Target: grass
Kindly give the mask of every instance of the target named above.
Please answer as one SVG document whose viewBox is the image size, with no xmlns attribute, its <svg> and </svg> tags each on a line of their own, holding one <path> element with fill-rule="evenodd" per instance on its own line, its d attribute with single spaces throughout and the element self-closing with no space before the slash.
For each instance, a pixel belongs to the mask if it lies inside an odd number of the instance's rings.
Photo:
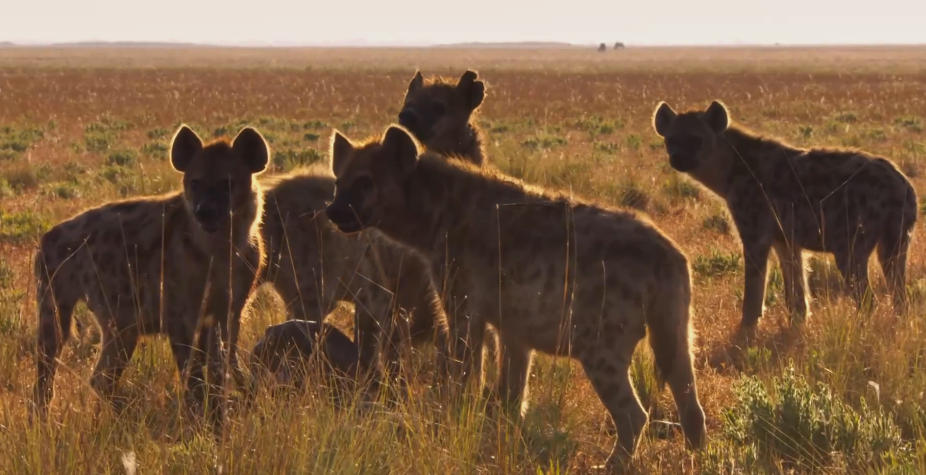
<svg viewBox="0 0 926 475">
<path fill-rule="evenodd" d="M 591 199 L 642 210 L 683 248 L 692 262 L 699 393 L 707 415 L 710 446 L 698 453 L 685 452 L 680 434 L 653 422 L 631 468 L 640 473 L 923 473 L 926 469 L 926 320 L 926 254 L 919 224 L 907 270 L 912 317 L 898 321 L 881 305 L 870 314 L 858 314 L 842 292 L 830 256 L 811 259 L 811 315 L 802 327 L 790 328 L 783 304 L 780 275 L 773 260 L 766 311 L 754 346 L 745 346 L 734 336 L 742 298 L 742 252 L 729 216 L 712 194 L 673 172 L 651 127 L 652 108 L 662 99 L 677 108 L 704 107 L 714 98 L 727 102 L 737 122 L 802 145 L 850 145 L 888 156 L 908 171 L 921 197 L 926 195 L 921 171 L 926 150 L 919 99 L 926 95 L 926 79 L 921 68 L 926 49 L 908 48 L 627 49 L 616 55 L 581 51 L 475 50 L 461 56 L 426 50 L 193 49 L 164 51 L 0 49 L 0 80 L 12 91 L 0 109 L 0 456 L 0 473 L 126 473 L 125 465 L 146 473 L 591 473 L 614 444 L 613 426 L 578 365 L 560 358 L 539 356 L 531 377 L 531 407 L 521 422 L 512 420 L 473 396 L 452 403 L 433 393 L 424 382 L 432 366 L 428 349 L 416 350 L 409 361 L 416 376 L 396 404 L 354 404 L 337 411 L 320 388 L 275 399 L 263 392 L 251 413 L 232 413 L 229 436 L 221 443 L 189 431 L 179 417 L 177 378 L 166 339 L 144 339 L 119 389 L 132 401 L 121 417 L 99 405 L 87 382 L 98 351 L 98 331 L 71 340 L 63 354 L 49 426 L 29 427 L 25 406 L 35 375 L 35 289 L 30 270 L 37 237 L 50 225 L 106 200 L 175 190 L 180 181 L 166 160 L 171 134 L 182 120 L 204 137 L 233 136 L 243 124 L 255 125 L 271 142 L 274 174 L 326 159 L 331 126 L 357 137 L 377 133 L 394 120 L 414 68 L 456 75 L 466 67 L 476 68 L 490 85 L 480 116 L 490 163 L 538 185 L 560 187 Z M 633 380 L 656 422 L 679 420 L 669 392 L 656 392 L 649 352 L 642 344 L 633 364 Z M 262 288 L 252 312 L 243 323 L 242 352 L 246 354 L 267 325 L 283 320 L 282 307 L 270 288 Z M 879 268 L 871 266 L 877 297 L 887 297 Z M 349 332 L 349 308 L 332 315 L 334 323 Z M 91 319 L 82 306 L 77 318 Z"/>
</svg>

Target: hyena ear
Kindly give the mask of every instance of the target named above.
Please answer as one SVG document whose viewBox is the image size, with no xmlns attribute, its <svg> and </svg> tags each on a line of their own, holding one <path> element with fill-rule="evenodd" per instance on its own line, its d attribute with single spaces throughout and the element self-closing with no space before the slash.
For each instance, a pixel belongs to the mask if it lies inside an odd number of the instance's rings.
<svg viewBox="0 0 926 475">
<path fill-rule="evenodd" d="M 343 171 L 343 168 L 350 153 L 353 151 L 354 147 L 350 140 L 336 129 L 334 129 L 330 138 L 329 153 L 331 168 L 336 177 Z"/>
<path fill-rule="evenodd" d="M 420 148 L 418 143 L 406 129 L 398 125 L 391 125 L 386 131 L 382 143 L 382 148 L 388 155 L 394 159 L 400 170 L 404 175 L 414 170 L 417 164 Z"/>
<path fill-rule="evenodd" d="M 240 153 L 252 174 L 260 174 L 265 170 L 269 162 L 270 153 L 269 146 L 261 134 L 255 129 L 251 127 L 245 127 L 239 131 L 232 142 L 232 149 Z"/>
<path fill-rule="evenodd" d="M 653 118 L 653 128 L 660 137 L 665 137 L 671 124 L 677 116 L 677 113 L 665 102 L 661 101 L 656 107 Z"/>
<path fill-rule="evenodd" d="M 195 132 L 190 127 L 185 124 L 181 124 L 172 139 L 170 155 L 172 167 L 178 172 L 185 173 L 188 169 L 193 159 L 203 148 L 203 142 Z"/>
<path fill-rule="evenodd" d="M 485 98 L 485 85 L 483 81 L 477 79 L 478 73 L 468 69 L 460 78 L 457 85 L 457 90 L 461 92 L 466 101 L 467 105 L 471 111 L 479 107 Z"/>
<path fill-rule="evenodd" d="M 408 86 L 407 93 L 411 93 L 417 91 L 423 87 L 423 78 L 420 70 L 416 70 L 415 76 L 413 77 Z"/>
<path fill-rule="evenodd" d="M 703 118 L 716 135 L 725 131 L 729 125 L 729 114 L 727 109 L 722 102 L 714 100 L 703 114 Z"/>
</svg>

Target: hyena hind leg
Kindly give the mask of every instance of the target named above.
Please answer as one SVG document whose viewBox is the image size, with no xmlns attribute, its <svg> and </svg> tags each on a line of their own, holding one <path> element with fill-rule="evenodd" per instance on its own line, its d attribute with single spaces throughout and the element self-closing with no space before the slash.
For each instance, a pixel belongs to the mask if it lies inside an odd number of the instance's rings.
<svg viewBox="0 0 926 475">
<path fill-rule="evenodd" d="M 861 310 L 864 306 L 866 297 L 873 297 L 869 279 L 868 262 L 876 246 L 876 241 L 866 235 L 862 235 L 848 248 L 834 253 L 837 266 L 843 276 L 845 286 L 856 303 L 857 310 Z"/>
<path fill-rule="evenodd" d="M 47 414 L 47 407 L 53 398 L 54 390 L 54 383 L 57 367 L 57 360 L 61 355 L 64 345 L 70 336 L 74 303 L 58 301 L 50 294 L 48 287 L 39 290 L 39 313 L 37 335 L 37 378 L 33 388 L 32 409 L 30 413 L 30 422 L 34 415 L 43 420 Z"/>
<path fill-rule="evenodd" d="M 895 233 L 886 233 L 879 242 L 877 248 L 879 262 L 893 298 L 895 308 L 902 312 L 906 310 L 907 299 L 906 290 L 906 270 L 908 258 L 908 252 L 911 239 L 911 230 L 899 230 Z"/>
<path fill-rule="evenodd" d="M 604 338 L 610 343 L 597 346 L 589 351 L 585 351 L 579 359 L 596 392 L 615 424 L 618 438 L 614 448 L 608 458 L 607 465 L 611 466 L 632 458 L 648 420 L 648 414 L 644 409 L 630 380 L 629 371 L 634 349 L 641 338 L 633 339 L 624 334 L 615 338 Z"/>
</svg>

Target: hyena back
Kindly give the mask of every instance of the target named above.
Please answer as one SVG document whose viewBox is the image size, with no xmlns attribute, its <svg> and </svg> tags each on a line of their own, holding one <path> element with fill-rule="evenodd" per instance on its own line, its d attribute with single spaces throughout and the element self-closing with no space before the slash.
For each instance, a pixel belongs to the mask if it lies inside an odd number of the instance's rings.
<svg viewBox="0 0 926 475">
<path fill-rule="evenodd" d="M 254 175 L 263 172 L 269 159 L 269 148 L 256 129 L 243 128 L 231 143 L 221 141 L 205 145 L 189 127 L 182 125 L 173 137 L 170 164 L 183 175 L 183 191 L 160 196 L 130 199 L 106 204 L 83 212 L 56 225 L 42 236 L 35 260 L 38 307 L 38 337 L 37 380 L 34 387 L 33 409 L 43 419 L 53 395 L 53 382 L 62 347 L 69 337 L 74 306 L 83 300 L 96 319 L 102 334 L 102 348 L 91 378 L 91 387 L 109 400 L 142 335 L 166 333 L 183 382 L 186 376 L 192 396 L 200 403 L 204 402 L 203 365 L 208 354 L 210 386 L 224 384 L 220 342 L 216 322 L 229 346 L 229 355 L 236 378 L 240 378 L 235 353 L 240 318 L 255 288 L 257 275 L 263 264 L 263 252 L 259 229 L 263 197 Z M 213 422 L 222 421 L 217 391 L 210 391 L 210 405 Z"/>
<path fill-rule="evenodd" d="M 415 346 L 432 338 L 439 347 L 443 345 L 445 331 L 436 291 L 431 283 L 428 266 L 418 256 L 390 243 L 372 229 L 358 236 L 344 236 L 329 226 L 323 210 L 334 194 L 334 180 L 328 169 L 311 168 L 265 181 L 267 198 L 263 234 L 270 261 L 262 276 L 262 281 L 271 283 L 285 302 L 288 318 L 321 321 L 339 301 L 355 303 L 355 340 L 360 348 L 362 368 L 375 366 L 377 342 L 385 324 L 391 321 L 394 310 L 401 309 L 411 323 L 402 329 Z M 484 155 L 475 116 L 485 97 L 485 85 L 474 71 L 466 71 L 455 85 L 451 80 L 438 77 L 425 78 L 417 71 L 409 84 L 399 116 L 399 121 L 408 124 L 425 144 L 461 160 L 477 164 L 484 164 Z M 386 362 L 394 364 L 400 332 L 395 332 L 386 350 Z"/>
<path fill-rule="evenodd" d="M 689 111 L 679 114 L 664 102 L 657 106 L 654 116 L 654 130 L 664 138 L 670 164 L 675 169 L 692 177 L 726 201 L 743 245 L 745 266 L 745 288 L 742 319 L 743 327 L 754 327 L 763 312 L 768 260 L 771 248 L 778 255 L 784 280 L 786 303 L 792 315 L 802 320 L 809 313 L 806 269 L 803 250 L 831 253 L 858 305 L 869 289 L 868 260 L 875 247 L 896 307 L 905 306 L 905 274 L 908 250 L 917 216 L 917 194 L 907 178 L 890 160 L 859 151 L 830 149 L 800 149 L 776 140 L 760 136 L 731 123 L 728 111 L 722 103 L 714 100 L 705 111 Z"/>
<path fill-rule="evenodd" d="M 578 358 L 617 427 L 619 440 L 608 461 L 615 462 L 624 454 L 633 454 L 647 419 L 629 378 L 629 366 L 637 343 L 648 333 L 661 379 L 667 381 L 674 395 L 688 445 L 699 448 L 705 440 L 704 413 L 698 400 L 691 351 L 693 343 L 690 316 L 691 287 L 688 260 L 672 241 L 649 222 L 630 212 L 610 210 L 530 187 L 496 173 L 420 151 L 417 142 L 401 127 L 391 126 L 381 138 L 356 145 L 337 131 L 332 134 L 332 167 L 338 180 L 335 197 L 325 214 L 345 234 L 372 227 L 426 257 L 437 282 L 447 290 L 442 299 L 450 328 L 454 359 L 464 363 L 454 369 L 463 380 L 481 373 L 479 356 L 466 341 L 482 343 L 483 323 L 489 323 L 499 334 L 501 362 L 499 387 L 501 394 L 524 408 L 532 350 Z"/>
</svg>

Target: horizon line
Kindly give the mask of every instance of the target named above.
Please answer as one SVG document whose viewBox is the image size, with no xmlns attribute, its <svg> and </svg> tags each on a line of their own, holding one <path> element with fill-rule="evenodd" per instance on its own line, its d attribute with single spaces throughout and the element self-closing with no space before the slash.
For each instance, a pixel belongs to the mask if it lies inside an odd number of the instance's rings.
<svg viewBox="0 0 926 475">
<path fill-rule="evenodd" d="M 706 43 L 686 43 L 682 44 L 660 43 L 606 42 L 575 43 L 571 42 L 534 40 L 512 41 L 471 41 L 444 43 L 436 43 L 420 41 L 396 42 L 381 42 L 358 39 L 323 42 L 267 42 L 249 41 L 227 42 L 195 42 L 171 40 L 155 41 L 114 40 L 90 40 L 55 42 L 0 40 L 0 48 L 108 47 L 116 48 L 131 47 L 207 47 L 230 48 L 267 48 L 271 49 L 298 48 L 410 48 L 532 46 L 552 46 L 562 48 L 581 48 L 596 47 L 603 43 L 609 47 L 617 43 L 621 43 L 626 47 L 642 48 L 661 47 L 683 48 L 688 47 L 895 47 L 902 46 L 907 47 L 926 46 L 926 43 L 812 43 L 760 42 L 752 43 L 735 40 Z"/>
</svg>

